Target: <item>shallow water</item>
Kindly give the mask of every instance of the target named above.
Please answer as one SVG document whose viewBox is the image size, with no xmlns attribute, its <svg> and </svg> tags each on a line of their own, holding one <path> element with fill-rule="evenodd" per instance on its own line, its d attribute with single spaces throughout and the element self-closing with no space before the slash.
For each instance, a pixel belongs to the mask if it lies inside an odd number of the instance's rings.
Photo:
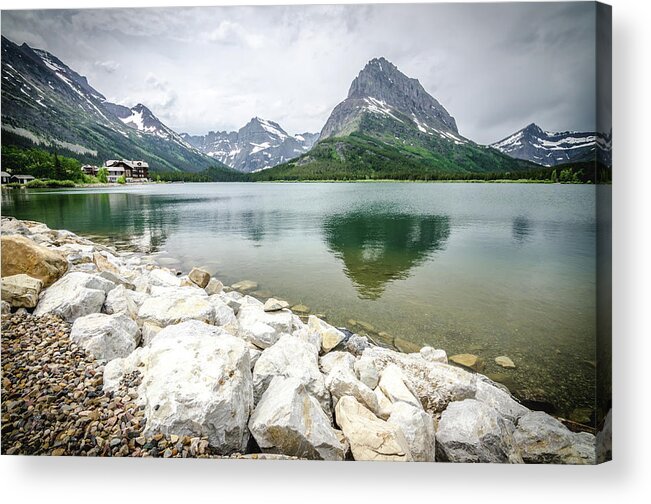
<svg viewBox="0 0 651 504">
<path fill-rule="evenodd" d="M 586 185 L 425 183 L 341 183 L 277 184 L 218 183 L 153 185 L 95 189 L 2 191 L 2 214 L 45 222 L 50 226 L 159 254 L 165 264 L 185 270 L 201 265 L 229 284 L 246 278 L 259 282 L 259 289 L 324 314 L 333 324 L 350 326 L 351 319 L 372 324 L 374 331 L 445 349 L 449 355 L 468 352 L 484 358 L 486 374 L 501 373 L 498 378 L 513 389 L 525 389 L 556 404 L 558 414 L 569 415 L 574 408 L 594 405 L 596 258 L 595 187 Z M 510 356 L 518 368 L 505 371 L 493 362 L 498 355 Z"/>
</svg>

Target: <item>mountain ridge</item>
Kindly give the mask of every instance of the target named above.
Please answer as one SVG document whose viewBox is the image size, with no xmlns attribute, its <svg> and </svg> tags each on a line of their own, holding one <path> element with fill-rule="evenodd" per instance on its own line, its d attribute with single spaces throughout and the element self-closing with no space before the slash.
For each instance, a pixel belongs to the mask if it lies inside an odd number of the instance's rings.
<svg viewBox="0 0 651 504">
<path fill-rule="evenodd" d="M 255 116 L 249 122 L 237 131 L 211 131 L 204 135 L 191 135 L 184 133 L 180 134 L 182 139 L 205 154 L 218 160 L 228 166 L 239 171 L 247 173 L 270 168 L 296 157 L 310 149 L 318 137 L 315 133 L 303 133 L 296 135 L 289 135 L 278 123 Z"/>
<path fill-rule="evenodd" d="M 2 35 L 2 144 L 43 145 L 71 152 L 83 162 L 100 165 L 107 158 L 147 159 L 153 171 L 179 171 L 198 172 L 221 163 L 206 156 L 186 143 L 142 104 L 130 108 L 108 102 L 102 93 L 93 88 L 86 78 L 69 67 L 53 54 L 41 49 L 33 49 L 25 43 L 19 46 Z M 127 112 L 133 117 L 138 112 L 154 129 L 139 128 L 135 122 L 126 123 L 118 116 Z"/>
<path fill-rule="evenodd" d="M 497 142 L 490 144 L 490 146 L 514 158 L 531 161 L 544 166 L 554 166 L 574 162 L 595 161 L 598 157 L 600 162 L 609 165 L 610 161 L 611 140 L 609 135 L 592 132 L 568 131 L 555 132 L 544 130 L 534 123 L 530 124 Z"/>
</svg>

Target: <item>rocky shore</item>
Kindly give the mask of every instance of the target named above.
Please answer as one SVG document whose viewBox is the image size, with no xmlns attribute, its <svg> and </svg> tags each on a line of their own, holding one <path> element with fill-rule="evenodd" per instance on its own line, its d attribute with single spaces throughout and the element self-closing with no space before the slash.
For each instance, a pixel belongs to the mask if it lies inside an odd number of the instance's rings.
<svg viewBox="0 0 651 504">
<path fill-rule="evenodd" d="M 286 458 L 308 459 L 593 464 L 607 441 L 584 432 L 572 432 L 551 415 L 524 407 L 502 386 L 469 369 L 450 363 L 444 350 L 425 347 L 411 354 L 377 346 L 365 337 L 332 326 L 320 317 L 292 311 L 286 302 L 272 298 L 263 301 L 246 294 L 246 281 L 227 287 L 199 267 L 185 274 L 159 266 L 151 257 L 103 246 L 64 230 L 51 230 L 42 223 L 2 218 L 2 453 L 105 456 Z"/>
</svg>

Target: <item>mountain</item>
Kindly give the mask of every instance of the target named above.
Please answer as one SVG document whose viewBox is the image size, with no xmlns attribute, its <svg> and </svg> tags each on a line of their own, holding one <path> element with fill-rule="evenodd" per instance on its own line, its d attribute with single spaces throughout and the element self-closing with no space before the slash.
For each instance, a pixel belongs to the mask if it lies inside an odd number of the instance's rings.
<svg viewBox="0 0 651 504">
<path fill-rule="evenodd" d="M 383 57 L 368 62 L 351 84 L 347 98 L 335 107 L 320 134 L 319 140 L 311 150 L 297 159 L 266 171 L 259 179 L 294 178 L 436 178 L 443 174 L 457 174 L 528 171 L 537 165 L 514 159 L 492 148 L 474 143 L 460 134 L 455 120 L 442 105 L 424 89 L 417 79 L 409 78 Z"/>
<path fill-rule="evenodd" d="M 185 133 L 181 135 L 182 139 L 205 154 L 218 160 L 228 166 L 242 172 L 253 172 L 269 168 L 289 160 L 309 150 L 319 137 L 317 133 L 307 133 L 291 136 L 277 123 L 256 117 L 239 130 L 231 132 L 210 132 L 206 135 L 193 136 Z"/>
<path fill-rule="evenodd" d="M 514 158 L 531 161 L 546 166 L 553 166 L 575 162 L 594 161 L 598 147 L 600 158 L 606 165 L 610 165 L 610 135 L 598 134 L 591 132 L 577 132 L 573 131 L 557 132 L 544 131 L 537 125 L 533 123 L 498 142 L 491 144 L 492 147 Z"/>
<path fill-rule="evenodd" d="M 418 80 L 407 77 L 398 70 L 396 66 L 383 58 L 371 60 L 352 82 L 346 99 L 334 108 L 319 137 L 323 139 L 331 137 L 347 135 L 360 129 L 360 124 L 364 116 L 369 113 L 387 117 L 399 122 L 403 122 L 402 116 L 407 116 L 414 127 L 423 133 L 436 132 L 444 136 L 447 131 L 451 140 L 460 141 L 455 120 L 439 102 L 427 93 Z"/>
<path fill-rule="evenodd" d="M 90 85 L 85 77 L 80 75 L 47 51 L 33 49 L 26 44 L 18 45 L 2 36 L 2 143 L 29 146 L 38 145 L 54 147 L 61 153 L 69 153 L 84 162 L 98 165 L 108 158 L 145 159 L 153 171 L 184 171 L 197 172 L 219 164 L 187 143 L 177 134 L 155 117 L 142 103 L 130 108 L 108 102 L 104 96 Z"/>
</svg>

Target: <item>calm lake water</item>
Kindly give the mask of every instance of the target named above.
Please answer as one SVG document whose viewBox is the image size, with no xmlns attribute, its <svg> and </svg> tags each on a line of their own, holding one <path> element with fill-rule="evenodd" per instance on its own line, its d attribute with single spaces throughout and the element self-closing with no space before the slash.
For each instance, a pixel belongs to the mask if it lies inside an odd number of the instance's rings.
<svg viewBox="0 0 651 504">
<path fill-rule="evenodd" d="M 217 183 L 153 185 L 99 189 L 2 191 L 2 214 L 45 222 L 52 228 L 63 228 L 113 244 L 158 253 L 166 264 L 187 271 L 193 266 L 203 266 L 227 284 L 246 279 L 258 281 L 260 290 L 326 315 L 331 323 L 350 327 L 350 319 L 372 324 L 376 331 L 445 349 L 449 355 L 469 352 L 483 357 L 486 372 L 523 394 L 546 398 L 558 406 L 558 414 L 569 415 L 574 409 L 594 404 L 596 260 L 595 186 L 580 185 L 423 183 L 340 183 L 278 184 Z M 518 367 L 506 371 L 493 363 L 498 355 L 510 356 Z"/>
</svg>

